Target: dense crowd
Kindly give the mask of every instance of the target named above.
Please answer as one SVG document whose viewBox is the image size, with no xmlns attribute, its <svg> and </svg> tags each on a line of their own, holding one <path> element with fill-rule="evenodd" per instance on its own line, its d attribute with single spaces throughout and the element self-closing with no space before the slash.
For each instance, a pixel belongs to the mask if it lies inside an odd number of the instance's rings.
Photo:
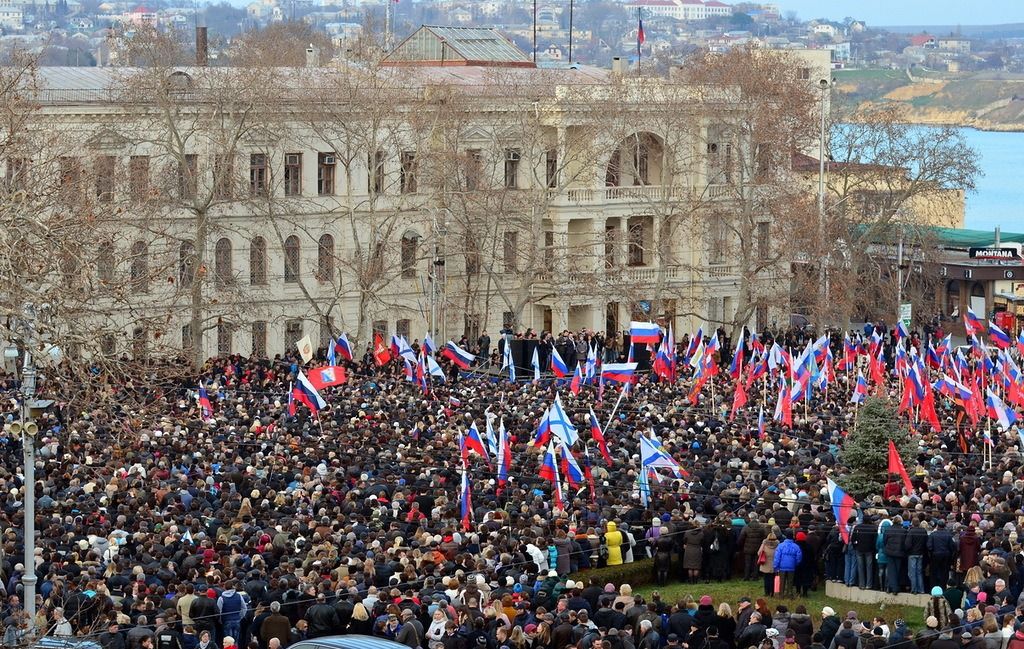
<svg viewBox="0 0 1024 649">
<path fill-rule="evenodd" d="M 302 640 L 335 634 L 372 634 L 426 649 L 540 649 L 686 646 L 692 649 L 865 649 L 913 642 L 922 649 L 1024 649 L 1022 601 L 1024 562 L 1018 531 L 1022 519 L 1021 451 L 1017 430 L 994 431 L 991 465 L 977 448 L 961 451 L 950 404 L 940 404 L 943 432 L 920 431 L 917 456 L 906 459 L 915 493 L 891 489 L 864 500 L 845 544 L 824 488 L 852 419 L 849 376 L 841 374 L 827 396 L 818 393 L 789 429 L 769 420 L 764 440 L 756 434 L 761 391 L 729 422 L 732 382 L 727 371 L 718 374 L 695 407 L 686 399 L 690 368 L 681 366 L 677 385 L 643 375 L 611 417 L 616 387 L 599 402 L 594 384 L 574 396 L 547 376 L 538 383 L 457 370 L 441 360 L 449 379 L 424 394 L 396 363 L 376 368 L 371 355 L 347 366 L 349 381 L 326 391 L 328 406 L 315 417 L 302 406 L 294 417 L 287 414 L 287 387 L 301 366 L 294 357 L 212 359 L 202 373 L 215 408 L 212 422 L 201 420 L 194 383 L 148 383 L 145 378 L 112 389 L 108 399 L 90 409 L 54 408 L 42 416 L 37 452 L 36 567 L 39 634 L 87 638 L 107 649 L 278 649 Z M 550 484 L 537 476 L 541 451 L 529 445 L 541 417 L 558 392 L 586 442 L 590 407 L 599 416 L 611 452 L 610 467 L 587 442 L 593 481 L 568 492 L 564 509 L 554 508 Z M 25 644 L 30 626 L 23 605 L 21 440 L 4 438 L 0 482 L 0 583 L 5 646 Z M 827 579 L 857 586 L 931 594 L 924 628 L 911 630 L 905 623 L 767 604 L 777 595 L 797 596 L 822 587 Z M 475 421 L 482 431 L 490 411 L 511 435 L 513 458 L 508 484 L 499 485 L 493 460 L 471 456 L 472 509 L 468 530 L 461 523 L 458 434 Z M 646 560 L 644 581 L 691 583 L 695 597 L 674 601 L 634 593 L 627 582 L 605 583 L 587 575 L 591 569 Z M 688 474 L 655 482 L 646 507 L 638 499 L 639 437 L 652 430 Z M 747 578 L 754 601 L 716 602 L 712 581 Z M 552 344 L 599 344 L 596 335 L 538 336 Z M 8 423 L 16 419 L 16 403 L 4 401 L 0 411 Z M 602 359 L 625 350 L 601 340 Z M 800 332 L 785 333 L 792 347 L 804 343 Z M 717 362 L 727 366 L 731 350 L 724 344 Z M 17 381 L 8 378 L 3 387 L 13 397 Z M 43 394 L 56 377 L 40 379 Z"/>
</svg>

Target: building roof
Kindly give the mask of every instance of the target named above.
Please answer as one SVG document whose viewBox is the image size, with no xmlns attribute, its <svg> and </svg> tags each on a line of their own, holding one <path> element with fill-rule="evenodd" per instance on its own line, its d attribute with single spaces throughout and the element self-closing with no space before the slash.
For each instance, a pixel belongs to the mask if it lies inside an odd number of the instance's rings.
<svg viewBox="0 0 1024 649">
<path fill-rule="evenodd" d="M 939 244 L 946 247 L 957 248 L 985 247 L 993 245 L 995 241 L 995 232 L 990 230 L 959 229 L 935 227 L 931 229 Z M 1016 233 L 1000 232 L 1000 243 L 1024 243 L 1024 233 Z"/>
<path fill-rule="evenodd" d="M 381 61 L 385 65 L 474 65 L 520 67 L 534 67 L 533 63 L 528 56 L 494 28 L 423 25 L 403 41 Z"/>
</svg>

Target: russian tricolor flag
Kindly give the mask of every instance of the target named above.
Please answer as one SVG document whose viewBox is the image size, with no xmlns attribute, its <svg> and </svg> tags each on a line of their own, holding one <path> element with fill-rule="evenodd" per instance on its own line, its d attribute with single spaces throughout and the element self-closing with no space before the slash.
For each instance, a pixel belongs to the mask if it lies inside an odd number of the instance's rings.
<svg viewBox="0 0 1024 649">
<path fill-rule="evenodd" d="M 568 450 L 563 444 L 560 448 L 561 454 L 562 471 L 565 474 L 570 487 L 574 488 L 583 482 L 585 478 L 584 473 L 577 461 L 569 449 Z"/>
<path fill-rule="evenodd" d="M 984 328 L 979 317 L 978 317 L 969 306 L 964 315 L 964 320 L 966 335 L 968 336 L 983 332 Z"/>
<path fill-rule="evenodd" d="M 353 360 L 353 355 L 351 345 L 345 333 L 341 333 L 335 341 L 335 351 L 344 359 L 349 361 Z"/>
<path fill-rule="evenodd" d="M 544 446 L 550 439 L 551 434 L 550 415 L 550 408 L 544 414 L 540 422 L 534 438 L 533 443 L 536 446 Z"/>
<path fill-rule="evenodd" d="M 557 460 L 555 454 L 553 442 L 550 442 L 543 457 L 539 472 L 539 477 L 557 484 L 559 477 Z"/>
<path fill-rule="evenodd" d="M 847 522 L 852 515 L 857 502 L 830 478 L 827 478 L 827 485 L 829 497 L 840 533 L 842 538 L 845 543 L 849 543 L 850 536 Z"/>
<path fill-rule="evenodd" d="M 630 363 L 607 363 L 602 366 L 601 376 L 602 380 L 623 383 L 628 383 L 633 379 L 638 364 L 635 362 Z"/>
<path fill-rule="evenodd" d="M 631 321 L 630 326 L 630 340 L 631 344 L 655 344 L 659 342 L 661 337 L 661 328 L 655 323 Z"/>
<path fill-rule="evenodd" d="M 1008 429 L 1017 422 L 1017 417 L 1014 411 L 1006 406 L 997 395 L 990 390 L 992 389 L 986 389 L 987 396 L 986 403 L 989 417 L 994 420 L 997 420 L 1000 426 L 1004 429 Z"/>
<path fill-rule="evenodd" d="M 466 451 L 472 451 L 483 457 L 490 466 L 489 455 L 476 425 L 474 421 L 471 425 L 464 439 L 464 444 Z"/>
<path fill-rule="evenodd" d="M 475 358 L 475 356 L 467 352 L 451 341 L 446 343 L 443 354 L 446 358 L 450 359 L 453 363 L 462 369 L 468 369 Z"/>
<path fill-rule="evenodd" d="M 422 346 L 428 354 L 434 354 L 437 350 L 437 348 L 429 333 L 426 333 L 424 337 Z"/>
<path fill-rule="evenodd" d="M 591 430 L 591 436 L 597 445 L 602 456 L 609 467 L 612 465 L 612 459 L 609 452 L 607 442 L 597 418 L 591 407 L 589 414 Z"/>
<path fill-rule="evenodd" d="M 989 337 L 993 344 L 993 345 L 1002 350 L 1008 349 L 1012 343 L 1010 336 L 1004 331 L 994 322 L 990 320 L 989 325 Z"/>
<path fill-rule="evenodd" d="M 198 387 L 198 403 L 200 408 L 201 416 L 204 421 L 209 421 L 212 417 L 213 410 L 212 409 L 212 404 L 209 398 L 206 388 L 201 383 Z"/>
<path fill-rule="evenodd" d="M 864 402 L 867 398 L 868 386 L 866 379 L 860 371 L 858 375 L 856 384 L 850 400 L 851 403 L 859 404 Z"/>
<path fill-rule="evenodd" d="M 326 402 L 304 373 L 300 370 L 292 390 L 292 395 L 295 401 L 304 404 L 314 413 L 326 407 Z"/>
<path fill-rule="evenodd" d="M 565 378 L 568 374 L 568 369 L 566 364 L 555 347 L 551 347 L 551 369 L 557 378 Z"/>
<path fill-rule="evenodd" d="M 499 424 L 498 433 L 498 459 L 497 476 L 499 486 L 504 485 L 507 481 L 512 459 L 510 442 L 502 419 Z"/>
<path fill-rule="evenodd" d="M 758 425 L 758 436 L 760 440 L 764 440 L 766 437 L 766 425 L 764 415 L 764 408 L 762 404 L 759 412 Z"/>
</svg>

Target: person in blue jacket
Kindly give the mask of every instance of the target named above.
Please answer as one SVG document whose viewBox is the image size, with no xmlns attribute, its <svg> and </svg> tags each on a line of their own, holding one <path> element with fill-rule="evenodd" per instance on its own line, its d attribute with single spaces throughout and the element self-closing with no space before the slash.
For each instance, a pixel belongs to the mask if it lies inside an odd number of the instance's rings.
<svg viewBox="0 0 1024 649">
<path fill-rule="evenodd" d="M 793 540 L 791 534 L 787 532 L 786 537 L 775 550 L 773 565 L 774 572 L 781 576 L 781 594 L 787 597 L 794 597 L 794 574 L 802 558 L 802 550 Z"/>
</svg>

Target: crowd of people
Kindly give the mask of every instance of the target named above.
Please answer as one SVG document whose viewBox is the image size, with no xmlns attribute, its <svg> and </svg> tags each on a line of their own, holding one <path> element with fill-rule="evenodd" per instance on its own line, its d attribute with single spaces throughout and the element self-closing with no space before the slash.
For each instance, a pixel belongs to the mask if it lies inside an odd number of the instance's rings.
<svg viewBox="0 0 1024 649">
<path fill-rule="evenodd" d="M 112 649 L 279 649 L 307 639 L 336 634 L 371 634 L 423 649 L 618 649 L 686 646 L 690 649 L 862 649 L 914 644 L 925 649 L 1024 649 L 1023 610 L 1024 560 L 1020 544 L 1022 458 L 1017 430 L 994 431 L 991 463 L 976 449 L 960 450 L 951 404 L 941 403 L 942 432 L 920 431 L 916 457 L 906 459 L 914 493 L 891 490 L 864 498 L 846 543 L 827 499 L 826 478 L 839 474 L 838 451 L 853 422 L 847 375 L 825 396 L 818 393 L 790 427 L 769 420 L 764 438 L 758 437 L 759 394 L 730 422 L 732 378 L 719 372 L 695 407 L 686 398 L 690 368 L 681 366 L 675 384 L 643 374 L 617 408 L 591 384 L 574 396 L 551 378 L 518 381 L 458 370 L 439 358 L 449 378 L 424 394 L 396 362 L 379 368 L 371 356 L 347 365 L 348 382 L 324 391 L 328 406 L 315 415 L 302 407 L 290 417 L 286 390 L 303 364 L 291 355 L 272 359 L 216 358 L 201 373 L 213 406 L 213 419 L 204 422 L 196 401 L 195 380 L 124 386 L 90 408 L 57 405 L 41 416 L 36 463 L 36 618 L 29 621 L 24 608 L 22 440 L 4 438 L 0 479 L 0 583 L 5 646 L 25 645 L 37 635 L 72 636 Z M 769 605 L 775 595 L 804 595 L 827 582 L 931 594 L 924 628 L 821 611 Z M 530 444 L 541 417 L 558 393 L 588 446 L 593 483 L 566 493 L 564 508 L 555 508 L 550 483 L 538 475 L 541 451 Z M 488 412 L 495 414 L 510 436 L 513 458 L 507 484 L 498 483 L 494 460 L 470 456 L 471 520 L 464 526 L 458 437 L 474 422 L 483 430 Z M 689 582 L 695 596 L 675 602 L 634 594 L 628 583 L 603 583 L 587 572 L 646 560 L 642 582 Z M 639 499 L 640 436 L 652 430 L 687 474 L 654 483 L 646 506 Z M 748 578 L 754 601 L 715 602 L 714 581 Z M 600 418 L 611 456 L 607 463 L 588 439 L 590 408 Z M 18 420 L 16 399 L 0 402 L 0 414 L 8 423 Z M 42 376 L 40 392 L 57 392 L 57 376 Z M 17 381 L 8 377 L 4 395 L 16 398 Z M 727 367 L 730 352 L 725 346 L 716 361 Z M 595 342 L 595 334 L 562 335 Z M 796 347 L 804 334 L 786 332 Z"/>
</svg>

